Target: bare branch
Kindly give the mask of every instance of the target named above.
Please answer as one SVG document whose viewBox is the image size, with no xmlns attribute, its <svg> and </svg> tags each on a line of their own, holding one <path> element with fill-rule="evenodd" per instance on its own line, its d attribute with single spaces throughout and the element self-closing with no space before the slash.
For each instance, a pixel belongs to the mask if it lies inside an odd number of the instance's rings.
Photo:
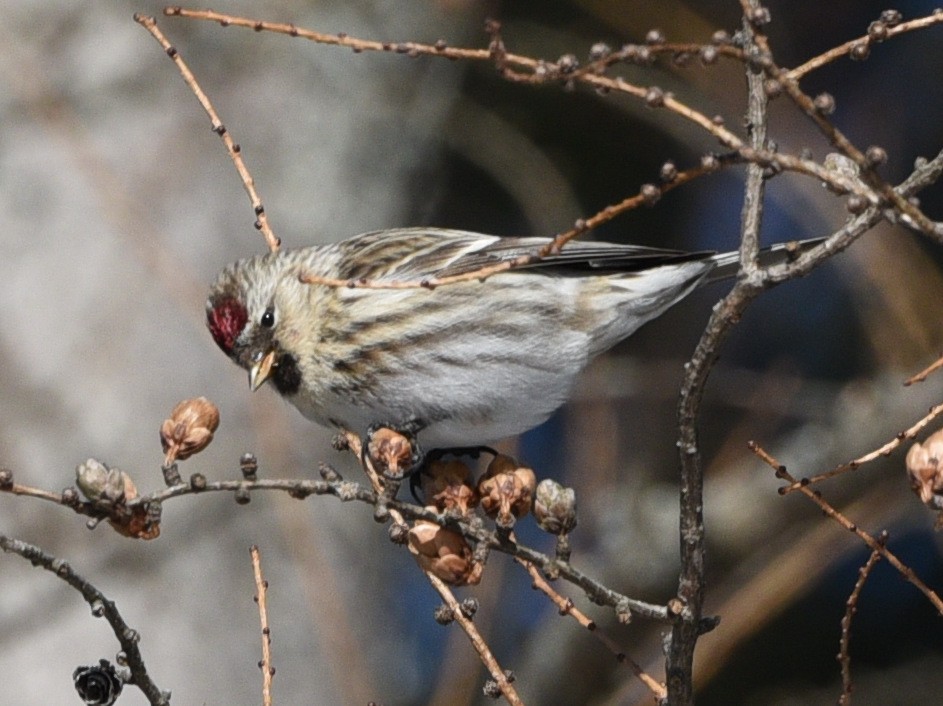
<svg viewBox="0 0 943 706">
<path fill-rule="evenodd" d="M 860 568 L 858 577 L 852 591 L 847 600 L 845 613 L 841 621 L 840 649 L 837 658 L 841 666 L 842 692 L 838 700 L 839 706 L 850 706 L 852 689 L 850 649 L 851 627 L 853 617 L 857 611 L 857 605 L 862 590 L 873 568 L 881 558 L 881 554 L 873 550 L 866 563 Z M 883 533 L 877 538 L 882 544 L 886 544 L 887 534 Z"/>
<path fill-rule="evenodd" d="M 36 546 L 7 536 L 0 535 L 0 547 L 6 552 L 16 554 L 28 560 L 35 566 L 39 566 L 54 574 L 80 593 L 91 608 L 94 616 L 105 618 L 119 642 L 131 675 L 129 682 L 141 690 L 152 706 L 170 706 L 170 693 L 160 689 L 150 677 L 138 646 L 140 635 L 126 624 L 115 603 L 107 598 L 100 590 L 74 571 L 68 563 L 45 552 Z"/>
<path fill-rule="evenodd" d="M 798 486 L 798 490 L 820 508 L 824 514 L 834 520 L 844 528 L 854 533 L 873 551 L 878 553 L 885 559 L 908 581 L 924 594 L 940 615 L 943 616 L 943 600 L 919 578 L 911 568 L 906 565 L 883 544 L 881 540 L 866 532 L 823 499 L 820 491 L 815 491 L 804 485 L 790 474 L 783 465 L 754 442 L 749 442 L 748 446 L 758 457 L 774 469 L 777 477 L 785 479 L 792 485 Z"/>
<path fill-rule="evenodd" d="M 855 48 L 862 47 L 870 50 L 871 45 L 876 42 L 869 33 L 844 43 L 810 59 L 801 65 L 788 71 L 788 76 L 797 82 L 807 74 L 851 53 L 854 59 Z M 886 28 L 885 35 L 880 41 L 896 37 L 902 34 L 943 22 L 943 12 L 936 10 L 933 14 Z"/>
<path fill-rule="evenodd" d="M 256 589 L 255 600 L 258 606 L 262 639 L 262 658 L 259 663 L 263 678 L 262 697 L 262 706 L 272 706 L 272 680 L 275 673 L 275 669 L 272 663 L 271 650 L 271 633 L 268 620 L 267 605 L 267 596 L 268 582 L 264 578 L 262 573 L 260 552 L 258 547 L 253 545 L 250 549 L 251 558 Z"/>
<path fill-rule="evenodd" d="M 136 13 L 133 18 L 146 29 L 158 42 L 177 67 L 183 78 L 209 117 L 213 131 L 222 139 L 246 190 L 256 217 L 255 227 L 263 234 L 270 251 L 275 252 L 279 249 L 280 240 L 271 229 L 265 210 L 250 173 L 243 160 L 240 146 L 234 142 L 229 132 L 219 117 L 215 109 L 175 47 L 169 42 L 158 27 L 153 17 Z"/>
<path fill-rule="evenodd" d="M 781 488 L 779 492 L 784 495 L 803 488 L 854 470 L 867 463 L 879 458 L 888 456 L 906 441 L 914 439 L 920 431 L 943 412 L 943 403 L 931 408 L 928 413 L 909 428 L 899 433 L 891 440 L 879 447 L 853 460 L 840 465 L 829 471 L 807 478 L 801 479 Z"/>
</svg>

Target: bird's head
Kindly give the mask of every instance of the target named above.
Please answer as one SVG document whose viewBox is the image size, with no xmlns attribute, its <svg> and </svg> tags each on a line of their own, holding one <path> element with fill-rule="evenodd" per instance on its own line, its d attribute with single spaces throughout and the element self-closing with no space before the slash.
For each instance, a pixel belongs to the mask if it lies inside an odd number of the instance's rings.
<svg viewBox="0 0 943 706">
<path fill-rule="evenodd" d="M 206 304 L 207 326 L 219 348 L 238 365 L 248 371 L 250 388 L 254 391 L 270 378 L 282 394 L 293 394 L 301 383 L 296 358 L 279 344 L 280 318 L 276 295 L 280 279 L 284 273 L 285 267 L 279 256 L 270 254 L 234 263 L 223 270 L 212 287 Z"/>
</svg>

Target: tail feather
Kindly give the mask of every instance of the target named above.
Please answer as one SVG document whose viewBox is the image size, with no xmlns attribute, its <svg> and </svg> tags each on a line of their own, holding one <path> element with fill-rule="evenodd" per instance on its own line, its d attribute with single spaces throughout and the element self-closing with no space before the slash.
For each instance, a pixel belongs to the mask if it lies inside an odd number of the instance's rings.
<svg viewBox="0 0 943 706">
<path fill-rule="evenodd" d="M 765 267 L 788 262 L 808 250 L 824 241 L 826 238 L 813 238 L 800 241 L 790 241 L 778 244 L 762 249 L 759 254 L 759 265 Z M 736 276 L 740 266 L 740 251 L 727 252 L 714 256 L 715 267 L 706 278 L 705 282 L 712 282 L 730 278 Z"/>
</svg>

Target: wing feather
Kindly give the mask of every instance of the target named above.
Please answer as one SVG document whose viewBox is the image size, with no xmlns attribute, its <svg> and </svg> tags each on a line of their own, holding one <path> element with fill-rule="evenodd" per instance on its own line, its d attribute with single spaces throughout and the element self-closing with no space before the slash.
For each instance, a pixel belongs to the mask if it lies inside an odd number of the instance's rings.
<svg viewBox="0 0 943 706">
<path fill-rule="evenodd" d="M 457 230 L 418 228 L 406 228 L 362 234 L 338 244 L 343 251 L 339 267 L 342 278 L 388 281 L 406 281 L 455 276 L 531 254 L 551 240 L 546 238 L 499 237 Z M 556 274 L 588 275 L 615 272 L 634 272 L 661 265 L 710 258 L 713 252 L 694 252 L 601 242 L 571 241 L 558 253 L 529 264 L 520 269 L 549 268 Z"/>
</svg>

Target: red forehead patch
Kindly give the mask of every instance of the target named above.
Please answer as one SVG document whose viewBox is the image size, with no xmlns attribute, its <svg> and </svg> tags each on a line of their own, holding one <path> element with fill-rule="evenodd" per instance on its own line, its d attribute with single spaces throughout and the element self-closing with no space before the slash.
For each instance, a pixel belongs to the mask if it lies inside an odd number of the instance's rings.
<svg viewBox="0 0 943 706">
<path fill-rule="evenodd" d="M 207 325 L 217 345 L 227 354 L 231 353 L 236 339 L 242 331 L 246 324 L 248 317 L 246 307 L 234 298 L 227 298 L 219 301 L 207 314 Z"/>
</svg>

